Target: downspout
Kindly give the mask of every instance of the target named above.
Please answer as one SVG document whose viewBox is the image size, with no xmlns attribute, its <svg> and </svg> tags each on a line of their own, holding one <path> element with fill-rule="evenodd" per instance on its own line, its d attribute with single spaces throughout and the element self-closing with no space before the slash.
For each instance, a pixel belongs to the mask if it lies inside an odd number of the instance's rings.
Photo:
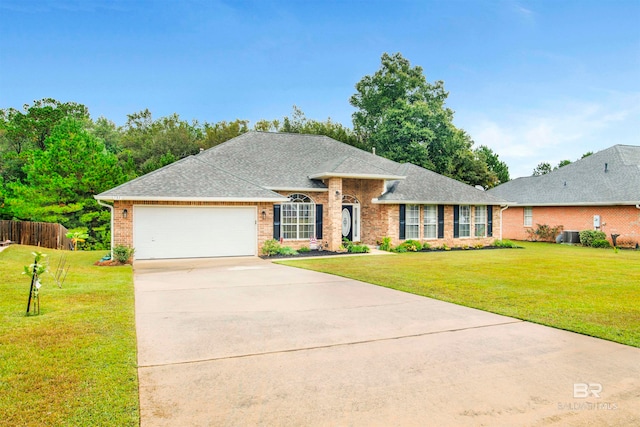
<svg viewBox="0 0 640 427">
<path fill-rule="evenodd" d="M 504 211 L 510 207 L 507 204 L 505 207 L 500 209 L 500 240 L 503 240 L 503 214 L 502 216 L 503 211 Z"/>
<path fill-rule="evenodd" d="M 110 230 L 111 238 L 110 247 L 111 249 L 110 254 L 112 260 L 113 258 L 114 236 L 114 207 L 111 205 L 104 203 L 101 201 L 96 199 L 97 203 L 102 206 L 109 208 L 111 212 Z"/>
</svg>

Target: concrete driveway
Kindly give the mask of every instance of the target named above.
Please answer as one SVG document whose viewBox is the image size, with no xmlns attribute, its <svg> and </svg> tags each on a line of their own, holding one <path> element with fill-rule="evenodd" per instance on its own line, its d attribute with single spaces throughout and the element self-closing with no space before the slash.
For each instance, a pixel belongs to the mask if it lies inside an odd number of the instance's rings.
<svg viewBox="0 0 640 427">
<path fill-rule="evenodd" d="M 634 348 L 334 276 L 277 265 L 255 258 L 230 258 L 224 259 L 135 262 L 136 313 L 142 426 L 357 425 L 418 425 L 422 426 L 539 425 L 638 425 L 640 421 L 640 349 Z"/>
</svg>

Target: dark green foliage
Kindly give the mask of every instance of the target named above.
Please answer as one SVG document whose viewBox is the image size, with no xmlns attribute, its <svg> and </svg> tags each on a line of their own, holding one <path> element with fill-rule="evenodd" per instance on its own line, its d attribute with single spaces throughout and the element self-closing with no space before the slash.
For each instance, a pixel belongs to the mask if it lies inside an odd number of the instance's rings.
<svg viewBox="0 0 640 427">
<path fill-rule="evenodd" d="M 152 171 L 185 157 L 199 152 L 202 134 L 196 126 L 180 119 L 177 114 L 155 120 L 152 119 L 151 113 L 148 109 L 137 113 L 129 115 L 121 140 L 122 150 L 120 157 L 124 159 L 128 156 L 132 158 L 137 172 L 141 175 Z"/>
<path fill-rule="evenodd" d="M 497 247 L 506 248 L 518 248 L 518 246 L 513 242 L 509 240 L 496 240 L 493 244 L 493 246 Z"/>
<path fill-rule="evenodd" d="M 475 148 L 475 152 L 487 165 L 489 171 L 495 174 L 497 180 L 491 187 L 510 181 L 510 177 L 508 167 L 505 162 L 500 160 L 498 154 L 494 153 L 491 149 L 483 145 L 482 145 L 476 149 Z"/>
<path fill-rule="evenodd" d="M 473 141 L 467 133 L 453 125 L 454 112 L 445 105 L 448 94 L 444 88 L 444 82 L 429 83 L 424 76 L 422 68 L 418 66 L 412 67 L 408 60 L 398 53 L 391 55 L 384 53 L 381 59 L 381 68 L 372 75 L 365 76 L 356 85 L 356 93 L 350 99 L 350 103 L 358 110 L 352 115 L 355 132 L 365 148 L 375 147 L 379 155 L 400 162 L 410 162 L 423 167 L 472 185 L 481 185 L 486 188 L 494 186 L 499 180 L 495 172 L 488 167 L 486 152 L 477 152 L 472 149 Z"/>
<path fill-rule="evenodd" d="M 591 246 L 591 247 L 598 248 L 609 248 L 612 246 L 611 245 L 608 240 L 604 239 L 596 239 L 592 241 Z"/>
<path fill-rule="evenodd" d="M 114 259 L 122 264 L 127 263 L 134 254 L 135 249 L 122 245 L 116 245 L 113 250 Z"/>
<path fill-rule="evenodd" d="M 423 249 L 423 245 L 418 241 L 409 239 L 411 240 L 406 240 L 399 245 L 395 248 L 392 250 L 395 252 L 401 252 L 399 253 L 408 252 L 415 252 L 420 251 Z"/>
<path fill-rule="evenodd" d="M 563 230 L 563 225 L 551 226 L 545 224 L 536 224 L 536 229 L 531 228 L 526 230 L 530 241 L 537 241 L 554 242 L 556 238 Z"/>
<path fill-rule="evenodd" d="M 367 147 L 363 146 L 355 133 L 350 129 L 343 126 L 342 124 L 333 122 L 330 118 L 322 122 L 307 118 L 300 108 L 294 105 L 291 117 L 286 116 L 281 120 L 260 120 L 254 125 L 254 130 L 265 132 L 281 132 L 320 135 L 324 135 L 353 146 L 366 149 Z"/>
<path fill-rule="evenodd" d="M 202 148 L 207 149 L 220 144 L 226 141 L 236 137 L 248 131 L 248 121 L 236 119 L 235 121 L 229 122 L 223 121 L 213 124 L 207 123 L 205 122 L 202 128 L 204 135 L 204 139 L 202 143 Z"/>
<path fill-rule="evenodd" d="M 120 184 L 127 178 L 118 164 L 116 156 L 106 150 L 103 143 L 85 129 L 85 122 L 69 117 L 59 122 L 45 141 L 46 150 L 33 150 L 29 152 L 29 162 L 23 166 L 24 178 L 7 183 L 3 216 L 16 219 L 59 223 L 70 229 L 81 227 L 88 228 L 89 238 L 83 247 L 87 249 L 100 249 L 108 247 L 108 241 L 98 240 L 98 233 L 102 239 L 106 236 L 104 229 L 109 223 L 111 214 L 93 200 L 94 195 Z"/>
<path fill-rule="evenodd" d="M 370 252 L 370 250 L 368 246 L 364 245 L 357 245 L 350 241 L 346 238 L 343 238 L 343 245 L 342 245 L 346 250 L 349 253 L 366 253 Z"/>
<path fill-rule="evenodd" d="M 589 247 L 594 246 L 594 242 L 599 240 L 602 241 L 602 240 L 606 241 L 606 235 L 604 232 L 596 230 L 584 230 L 579 233 L 580 238 L 580 242 L 583 246 L 587 246 Z M 598 246 L 601 247 L 603 246 Z"/>
<path fill-rule="evenodd" d="M 350 253 L 368 253 L 370 252 L 370 248 L 366 245 L 353 245 L 353 244 L 347 247 L 347 251 Z"/>
<path fill-rule="evenodd" d="M 296 250 L 288 246 L 281 246 L 278 252 L 279 255 L 296 255 L 299 253 Z"/>
<path fill-rule="evenodd" d="M 547 162 L 540 162 L 533 171 L 532 176 L 538 176 L 547 174 L 551 172 L 552 170 L 551 164 Z"/>
</svg>

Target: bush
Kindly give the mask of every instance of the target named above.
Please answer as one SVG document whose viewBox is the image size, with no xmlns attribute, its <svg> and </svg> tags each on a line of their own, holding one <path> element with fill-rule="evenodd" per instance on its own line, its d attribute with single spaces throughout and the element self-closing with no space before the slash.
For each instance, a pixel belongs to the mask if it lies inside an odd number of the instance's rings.
<svg viewBox="0 0 640 427">
<path fill-rule="evenodd" d="M 383 237 L 379 245 L 380 250 L 387 251 L 391 251 L 392 248 L 391 243 L 391 238 L 389 237 Z"/>
<path fill-rule="evenodd" d="M 405 252 L 409 251 L 414 252 L 421 251 L 423 247 L 421 243 L 418 241 L 409 239 L 405 241 L 399 245 L 395 248 L 394 249 L 395 252 Z"/>
<path fill-rule="evenodd" d="M 278 252 L 279 255 L 297 255 L 298 253 L 298 251 L 297 251 L 291 247 L 285 246 L 281 246 Z"/>
<path fill-rule="evenodd" d="M 352 244 L 348 246 L 347 251 L 350 253 L 369 253 L 370 251 L 369 247 L 365 245 L 354 245 Z"/>
<path fill-rule="evenodd" d="M 531 241 L 538 241 L 555 242 L 556 237 L 562 232 L 564 227 L 562 225 L 554 226 L 552 227 L 546 224 L 536 224 L 536 229 L 527 229 L 526 231 Z"/>
<path fill-rule="evenodd" d="M 426 243 L 422 243 L 422 250 L 426 250 L 424 251 L 431 249 L 431 248 L 430 244 L 425 242 Z"/>
<path fill-rule="evenodd" d="M 604 239 L 595 239 L 597 240 L 593 240 L 591 244 L 591 247 L 596 248 L 609 248 L 612 246 L 611 245 L 608 240 Z"/>
<path fill-rule="evenodd" d="M 305 253 L 310 252 L 310 248 L 305 246 L 304 246 L 298 249 L 299 254 L 300 253 Z"/>
<path fill-rule="evenodd" d="M 496 247 L 505 248 L 517 248 L 518 246 L 513 242 L 509 240 L 497 240 L 492 244 Z"/>
<path fill-rule="evenodd" d="M 580 243 L 584 246 L 592 247 L 594 242 L 598 240 L 606 240 L 606 235 L 603 231 L 589 230 L 584 230 L 579 232 L 580 239 Z M 601 247 L 603 246 L 598 246 Z"/>
<path fill-rule="evenodd" d="M 136 249 L 122 245 L 118 245 L 113 248 L 113 253 L 115 260 L 122 264 L 127 263 L 133 255 Z"/>
<path fill-rule="evenodd" d="M 281 247 L 278 241 L 274 239 L 270 239 L 270 240 L 265 241 L 262 247 L 262 254 L 264 255 L 271 256 L 276 255 L 280 253 Z"/>
</svg>

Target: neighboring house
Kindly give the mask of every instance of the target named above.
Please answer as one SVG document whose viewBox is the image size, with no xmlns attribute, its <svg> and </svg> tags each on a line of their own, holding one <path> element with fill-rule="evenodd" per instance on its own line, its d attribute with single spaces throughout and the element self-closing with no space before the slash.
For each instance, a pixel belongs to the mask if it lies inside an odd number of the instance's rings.
<svg viewBox="0 0 640 427">
<path fill-rule="evenodd" d="M 615 145 L 544 175 L 520 178 L 507 182 L 488 191 L 489 194 L 508 200 L 508 209 L 503 212 L 503 238 L 523 240 L 528 238 L 527 230 L 535 229 L 538 223 L 553 226 L 562 225 L 566 231 L 599 230 L 604 231 L 610 240 L 612 234 L 620 234 L 618 241 L 630 246 L 640 243 L 640 146 Z"/>
<path fill-rule="evenodd" d="M 433 245 L 462 245 L 489 244 L 499 232 L 501 199 L 462 183 L 411 164 L 401 164 L 323 136 L 277 133 L 249 132 L 203 152 L 186 158 L 95 196 L 101 202 L 112 202 L 112 244 L 134 247 L 136 259 L 258 255 L 265 241 L 275 238 L 292 247 L 310 246 L 312 238 L 328 250 L 338 250 L 344 236 L 352 241 L 374 245 L 387 235 L 395 245 L 408 238 L 426 241 Z"/>
</svg>

